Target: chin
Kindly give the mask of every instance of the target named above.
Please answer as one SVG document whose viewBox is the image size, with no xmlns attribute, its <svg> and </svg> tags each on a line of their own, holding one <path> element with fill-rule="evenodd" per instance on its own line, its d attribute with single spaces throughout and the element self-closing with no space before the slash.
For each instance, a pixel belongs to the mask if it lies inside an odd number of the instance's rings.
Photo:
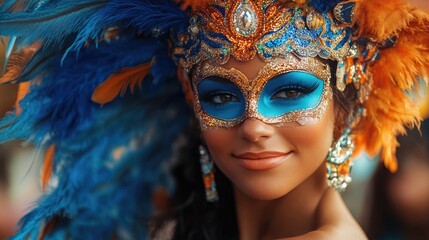
<svg viewBox="0 0 429 240">
<path fill-rule="evenodd" d="M 280 184 L 283 186 L 279 186 L 275 184 L 271 184 L 267 186 L 267 183 L 263 184 L 252 184 L 252 186 L 245 185 L 241 184 L 242 185 L 236 185 L 233 183 L 236 190 L 240 191 L 240 193 L 247 197 L 251 199 L 258 200 L 262 200 L 266 201 L 273 200 L 280 198 L 289 193 L 293 188 L 291 187 L 285 186 L 285 184 Z"/>
</svg>

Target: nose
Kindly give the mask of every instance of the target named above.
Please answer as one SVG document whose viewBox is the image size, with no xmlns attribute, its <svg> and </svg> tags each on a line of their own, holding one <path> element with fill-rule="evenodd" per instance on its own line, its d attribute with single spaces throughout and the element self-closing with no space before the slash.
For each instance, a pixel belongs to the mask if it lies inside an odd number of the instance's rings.
<svg viewBox="0 0 429 240">
<path fill-rule="evenodd" d="M 268 139 L 269 138 L 273 135 L 274 131 L 274 126 L 273 126 L 255 118 L 246 118 L 239 126 L 239 131 L 238 133 L 240 137 L 247 141 L 252 142 L 257 142 Z"/>
</svg>

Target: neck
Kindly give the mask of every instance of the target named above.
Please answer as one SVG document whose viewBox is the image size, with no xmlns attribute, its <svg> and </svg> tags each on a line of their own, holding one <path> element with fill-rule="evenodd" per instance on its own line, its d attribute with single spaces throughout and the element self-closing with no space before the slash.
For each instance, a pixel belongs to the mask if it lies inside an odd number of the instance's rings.
<svg viewBox="0 0 429 240">
<path fill-rule="evenodd" d="M 269 239 L 278 238 L 301 235 L 316 229 L 318 225 L 317 218 L 318 205 L 327 188 L 325 177 L 326 172 L 323 163 L 322 166 L 301 184 L 291 191 L 278 199 L 270 200 L 257 200 L 249 198 L 236 188 L 234 189 L 237 215 L 240 239 Z"/>
</svg>

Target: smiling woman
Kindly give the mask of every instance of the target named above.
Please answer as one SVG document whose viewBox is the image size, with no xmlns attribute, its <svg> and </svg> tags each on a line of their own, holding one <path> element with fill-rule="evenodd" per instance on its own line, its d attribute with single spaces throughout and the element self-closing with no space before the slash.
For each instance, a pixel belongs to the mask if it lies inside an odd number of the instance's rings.
<svg viewBox="0 0 429 240">
<path fill-rule="evenodd" d="M 216 172 L 217 178 L 228 178 L 232 187 L 230 193 L 221 192 L 221 201 L 234 202 L 233 206 L 225 202 L 219 204 L 232 207 L 229 211 L 235 211 L 240 239 L 276 239 L 289 236 L 300 236 L 304 238 L 322 237 L 325 233 L 329 237 L 350 237 L 350 233 L 357 239 L 365 239 L 365 235 L 348 212 L 338 194 L 326 185 L 326 171 L 323 163 L 334 138 L 335 115 L 342 120 L 352 109 L 343 109 L 334 101 L 340 101 L 338 97 L 333 98 L 330 68 L 319 60 L 311 60 L 312 64 L 301 62 L 298 67 L 296 56 L 265 63 L 257 58 L 244 62 L 238 61 L 232 58 L 223 65 L 212 65 L 205 63 L 197 68 L 193 76 L 194 94 L 196 101 L 196 112 L 202 130 L 202 140 L 208 148 L 211 157 L 220 172 Z M 351 106 L 356 93 L 349 88 L 348 99 L 343 95 L 343 104 Z M 187 209 L 185 215 L 195 212 Z M 337 137 L 342 132 L 336 132 Z M 225 200 L 229 196 L 233 197 Z"/>
<path fill-rule="evenodd" d="M 380 155 L 387 167 L 394 172 L 397 166 L 394 156 L 397 134 L 418 122 L 418 110 L 407 92 L 413 88 L 419 77 L 427 81 L 429 62 L 429 15 L 396 0 L 381 1 L 359 0 L 200 0 L 75 0 L 19 1 L 7 0 L 0 4 L 0 34 L 12 36 L 8 49 L 13 49 L 5 77 L 0 78 L 0 83 L 29 83 L 30 88 L 14 114 L 0 120 L 0 141 L 25 139 L 46 152 L 41 174 L 42 188 L 46 191 L 36 208 L 23 219 L 15 239 L 127 239 L 350 239 L 367 239 L 345 206 L 337 191 L 344 191 L 351 180 L 352 155 L 363 150 Z M 28 62 L 16 61 L 24 52 L 32 56 Z"/>
</svg>

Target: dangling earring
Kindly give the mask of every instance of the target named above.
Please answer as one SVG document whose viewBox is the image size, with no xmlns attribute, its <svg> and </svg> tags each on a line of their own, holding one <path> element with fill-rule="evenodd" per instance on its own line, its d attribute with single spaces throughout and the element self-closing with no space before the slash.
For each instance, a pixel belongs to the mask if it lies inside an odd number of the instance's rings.
<svg viewBox="0 0 429 240">
<path fill-rule="evenodd" d="M 329 186 L 335 189 L 340 192 L 343 192 L 351 181 L 352 180 L 350 176 L 351 170 L 353 164 L 350 158 L 353 153 L 354 147 L 353 141 L 350 136 L 351 129 L 347 128 L 342 135 L 334 145 L 334 146 L 329 149 L 329 152 L 326 160 L 327 172 L 327 182 Z"/>
<path fill-rule="evenodd" d="M 352 180 L 350 176 L 353 164 L 351 157 L 355 148 L 354 143 L 350 135 L 351 133 L 351 129 L 359 122 L 361 117 L 364 113 L 364 107 L 358 107 L 355 112 L 348 120 L 348 126 L 344 131 L 340 138 L 337 141 L 330 149 L 326 160 L 327 174 L 327 182 L 329 186 L 335 189 L 340 192 L 343 192 L 351 181 Z"/>
<path fill-rule="evenodd" d="M 218 200 L 218 193 L 216 189 L 216 185 L 214 175 L 214 167 L 207 150 L 204 146 L 200 145 L 199 147 L 200 161 L 201 168 L 203 176 L 203 180 L 205 189 L 206 198 L 207 202 L 217 202 Z"/>
</svg>

